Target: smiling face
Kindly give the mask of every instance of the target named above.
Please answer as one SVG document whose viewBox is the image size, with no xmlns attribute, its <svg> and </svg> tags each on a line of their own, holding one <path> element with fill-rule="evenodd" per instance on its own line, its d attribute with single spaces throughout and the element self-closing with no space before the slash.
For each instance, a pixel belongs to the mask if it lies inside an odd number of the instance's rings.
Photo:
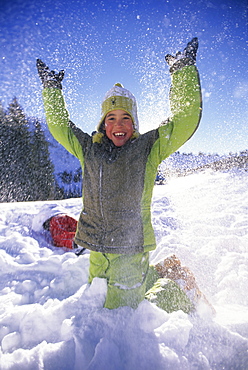
<svg viewBox="0 0 248 370">
<path fill-rule="evenodd" d="M 118 147 L 123 146 L 132 136 L 134 131 L 133 122 L 131 117 L 128 113 L 123 110 L 113 110 L 106 115 L 105 120 L 105 128 L 107 137 Z"/>
</svg>

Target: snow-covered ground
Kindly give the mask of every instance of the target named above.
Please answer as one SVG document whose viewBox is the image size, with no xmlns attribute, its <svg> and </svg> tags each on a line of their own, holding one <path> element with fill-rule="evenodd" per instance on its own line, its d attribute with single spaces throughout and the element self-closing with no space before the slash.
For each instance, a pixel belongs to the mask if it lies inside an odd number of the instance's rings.
<svg viewBox="0 0 248 370">
<path fill-rule="evenodd" d="M 248 177 L 246 171 L 224 173 L 207 172 L 169 180 L 168 184 L 155 187 L 153 202 L 153 219 L 158 245 L 156 250 L 151 253 L 151 262 L 157 263 L 169 254 L 174 253 L 194 272 L 199 286 L 216 309 L 216 316 L 212 317 L 203 312 L 190 316 L 180 311 L 168 314 L 147 301 L 143 301 L 136 310 L 126 307 L 113 310 L 103 309 L 106 287 L 105 280 L 95 279 L 91 286 L 87 285 L 88 254 L 77 257 L 74 253 L 52 247 L 45 237 L 32 231 L 32 220 L 44 204 L 61 204 L 77 218 L 81 208 L 81 199 L 74 199 L 52 202 L 34 202 L 1 204 L 0 227 L 0 369 L 31 369 L 44 369 L 140 370 L 233 369 L 248 370 L 248 293 Z"/>
</svg>

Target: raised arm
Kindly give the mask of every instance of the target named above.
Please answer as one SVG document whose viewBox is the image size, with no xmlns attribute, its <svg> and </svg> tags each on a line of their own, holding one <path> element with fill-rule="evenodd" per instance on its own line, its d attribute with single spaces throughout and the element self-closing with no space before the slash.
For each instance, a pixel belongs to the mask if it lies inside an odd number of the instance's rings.
<svg viewBox="0 0 248 370">
<path fill-rule="evenodd" d="M 72 154 L 81 159 L 82 153 L 82 148 L 72 130 L 70 124 L 69 114 L 66 108 L 62 92 L 62 81 L 64 76 L 64 72 L 63 70 L 57 73 L 55 71 L 51 71 L 46 64 L 39 59 L 37 59 L 37 70 L 43 86 L 43 94 L 42 92 L 47 124 L 51 133 L 58 142 L 62 145 Z"/>
<path fill-rule="evenodd" d="M 170 67 L 170 71 L 172 79 L 172 83 L 170 93 L 170 104 L 172 116 L 166 121 L 164 122 L 159 129 L 161 143 L 160 144 L 160 154 L 163 159 L 178 150 L 194 133 L 199 125 L 202 109 L 201 90 L 199 76 L 197 69 L 195 66 L 196 58 L 196 54 L 198 47 L 198 38 L 193 38 L 187 45 L 183 52 L 179 52 L 174 56 L 167 54 L 165 58 Z"/>
</svg>

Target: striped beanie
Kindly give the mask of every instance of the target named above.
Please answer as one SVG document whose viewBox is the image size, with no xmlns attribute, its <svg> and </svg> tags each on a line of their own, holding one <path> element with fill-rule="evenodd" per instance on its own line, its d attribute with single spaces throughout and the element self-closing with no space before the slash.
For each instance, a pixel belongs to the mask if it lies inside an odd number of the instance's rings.
<svg viewBox="0 0 248 370">
<path fill-rule="evenodd" d="M 137 105 L 136 100 L 132 93 L 128 90 L 123 87 L 120 83 L 117 83 L 106 93 L 101 106 L 101 118 L 99 123 L 97 127 L 97 131 L 99 131 L 103 122 L 105 118 L 108 113 L 114 110 L 123 110 L 130 114 L 134 125 L 134 130 L 138 132 L 139 128 L 139 125 L 137 113 Z"/>
</svg>

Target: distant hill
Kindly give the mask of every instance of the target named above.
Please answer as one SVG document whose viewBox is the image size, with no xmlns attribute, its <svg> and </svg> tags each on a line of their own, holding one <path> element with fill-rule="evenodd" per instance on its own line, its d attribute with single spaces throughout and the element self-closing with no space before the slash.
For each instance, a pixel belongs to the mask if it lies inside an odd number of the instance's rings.
<svg viewBox="0 0 248 370">
<path fill-rule="evenodd" d="M 233 169 L 243 169 L 248 171 L 248 149 L 237 154 L 231 154 L 227 156 L 219 156 L 218 154 L 210 155 L 206 155 L 200 152 L 198 155 L 188 154 L 176 152 L 169 158 L 164 161 L 163 162 L 160 167 L 161 172 L 165 178 L 169 177 L 178 176 L 185 176 L 196 172 L 203 171 L 207 169 L 211 169 L 215 171 L 229 171 Z"/>
</svg>

